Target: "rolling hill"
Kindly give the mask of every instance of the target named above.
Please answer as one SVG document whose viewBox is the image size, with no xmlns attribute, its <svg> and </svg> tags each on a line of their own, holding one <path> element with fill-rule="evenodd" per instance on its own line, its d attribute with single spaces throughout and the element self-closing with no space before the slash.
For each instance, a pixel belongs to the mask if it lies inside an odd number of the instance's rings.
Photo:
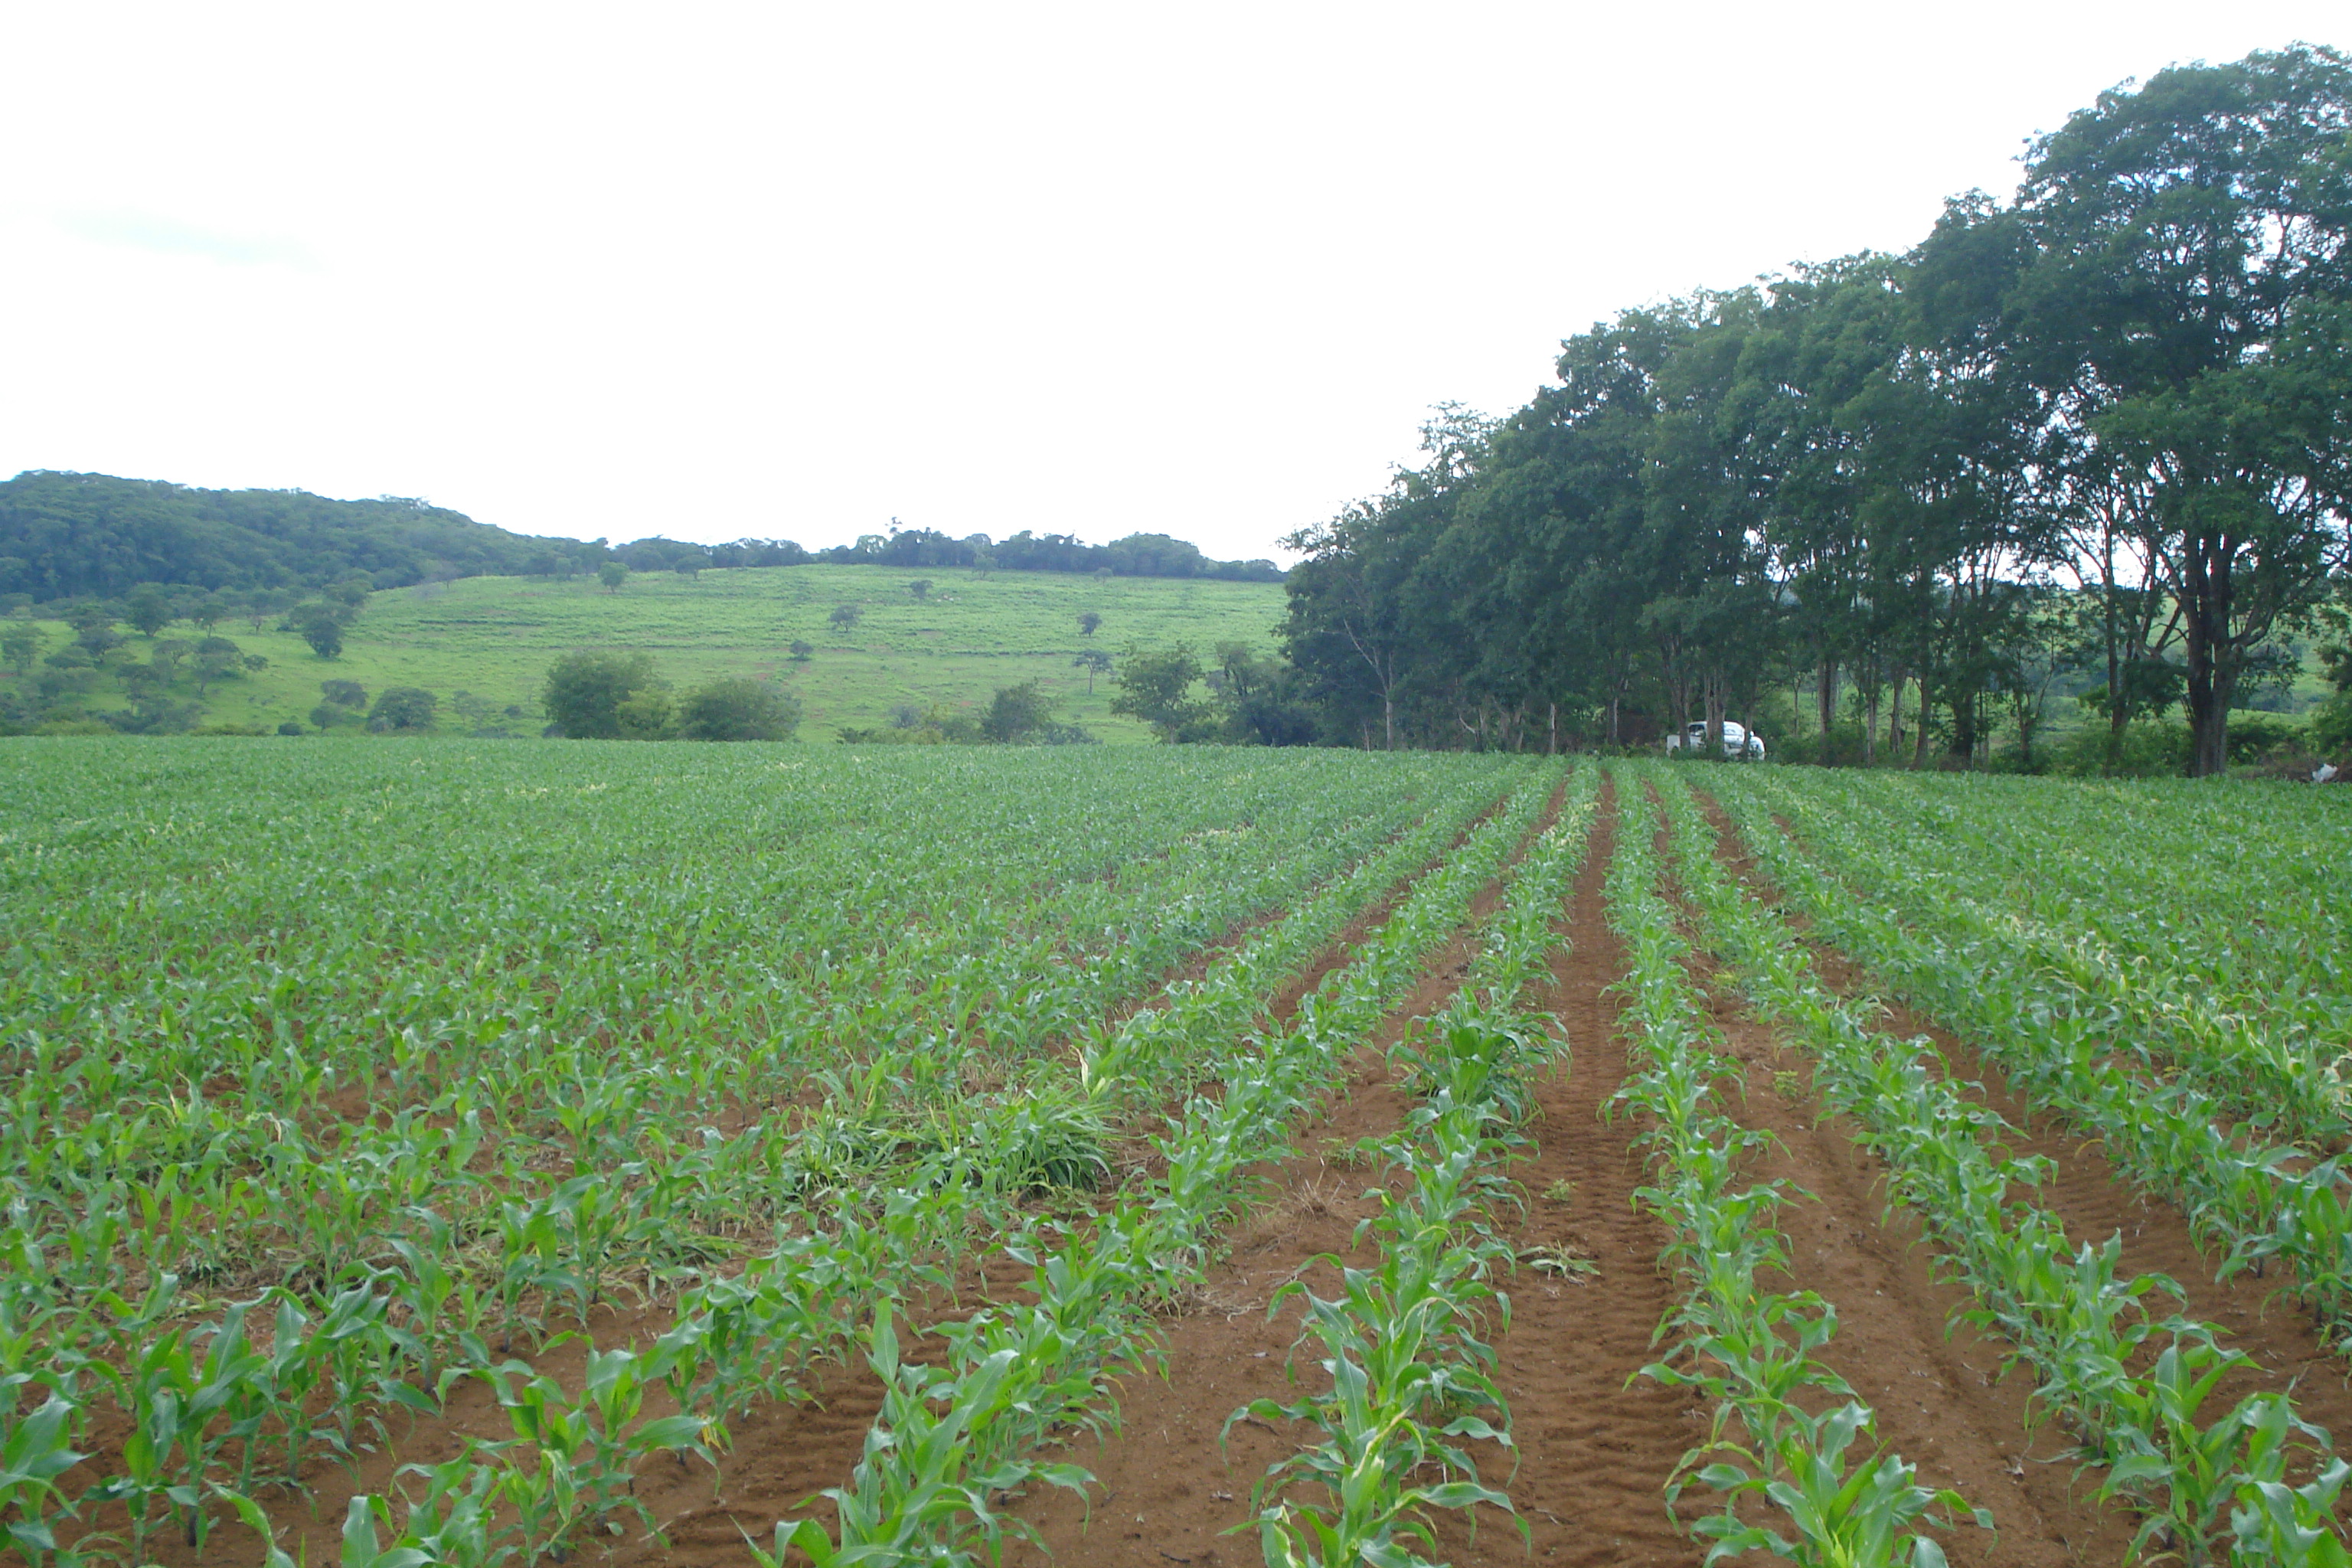
<svg viewBox="0 0 2352 1568">
<path fill-rule="evenodd" d="M 937 568 L 897 574 L 873 566 L 810 565 L 633 575 L 615 592 L 589 578 L 485 576 L 375 592 L 349 630 L 341 657 L 322 661 L 292 632 L 231 620 L 216 628 L 268 666 L 214 684 L 201 699 L 185 673 L 163 690 L 175 702 L 200 702 L 197 725 L 276 725 L 304 719 L 320 701 L 321 679 L 356 680 L 373 695 L 387 685 L 420 686 L 440 699 L 440 729 L 458 734 L 486 729 L 535 736 L 543 723 L 537 700 L 547 666 L 572 648 L 609 647 L 649 653 L 679 686 L 719 676 L 748 675 L 775 680 L 803 700 L 803 740 L 831 742 L 838 727 L 884 725 L 896 705 L 979 708 L 995 689 L 1034 678 L 1057 704 L 1057 718 L 1084 724 L 1107 742 L 1143 742 L 1145 727 L 1108 712 L 1112 684 L 1072 665 L 1080 650 L 1188 641 L 1204 653 L 1223 640 L 1271 650 L 1286 599 L 1280 584 Z M 86 702 L 90 710 L 128 708 L 131 698 L 114 678 L 101 678 Z M 62 621 L 37 621 L 44 655 L 68 647 L 73 633 Z M 150 660 L 152 644 L 134 636 L 116 657 Z M 854 626 L 835 628 L 829 616 L 844 604 L 861 608 Z M 1103 617 L 1094 637 L 1082 636 L 1077 616 L 1089 609 Z M 204 633 L 180 623 L 160 636 L 193 641 Z M 814 645 L 805 662 L 789 657 L 794 640 Z M 908 585 L 920 578 L 934 584 L 919 601 Z M 4 691 L 26 678 L 0 673 Z"/>
</svg>

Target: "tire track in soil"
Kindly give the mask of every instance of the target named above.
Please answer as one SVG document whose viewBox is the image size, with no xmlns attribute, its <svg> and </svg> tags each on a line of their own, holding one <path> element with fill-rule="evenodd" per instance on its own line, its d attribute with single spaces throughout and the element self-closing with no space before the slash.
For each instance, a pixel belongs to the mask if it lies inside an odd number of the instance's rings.
<svg viewBox="0 0 2352 1568">
<path fill-rule="evenodd" d="M 1574 1051 L 1571 1070 L 1554 1070 L 1538 1088 L 1538 1156 L 1512 1173 L 1529 1191 L 1528 1215 L 1499 1228 L 1518 1246 L 1559 1245 L 1598 1264 L 1598 1275 L 1574 1285 L 1525 1271 L 1504 1283 L 1513 1300 L 1512 1329 L 1494 1341 L 1523 1459 L 1514 1477 L 1507 1457 L 1487 1466 L 1488 1481 L 1507 1488 L 1531 1528 L 1534 1560 L 1564 1563 L 1696 1564 L 1701 1554 L 1668 1521 L 1662 1494 L 1672 1468 L 1706 1425 L 1685 1394 L 1633 1376 L 1653 1356 L 1649 1335 L 1673 1296 L 1655 1267 L 1664 1235 L 1628 1201 L 1643 1173 L 1630 1125 L 1601 1126 L 1597 1110 L 1623 1078 L 1624 1054 L 1613 1037 L 1618 1004 L 1602 993 L 1623 968 L 1599 900 L 1615 820 L 1605 789 L 1570 908 L 1573 951 L 1556 957 L 1540 1005 L 1561 1017 Z M 1274 1195 L 1209 1279 L 1196 1313 L 1166 1326 L 1167 1377 L 1131 1377 L 1121 1391 L 1124 1432 L 1077 1443 L 1068 1457 L 1098 1477 L 1091 1521 L 1076 1500 L 1059 1495 L 1024 1499 L 1013 1510 L 1038 1527 L 1058 1563 L 1231 1567 L 1261 1560 L 1254 1533 L 1223 1534 L 1249 1519 L 1250 1489 L 1304 1435 L 1240 1423 L 1221 1450 L 1218 1434 L 1231 1413 L 1255 1397 L 1297 1398 L 1284 1370 L 1300 1322 L 1294 1310 L 1269 1322 L 1265 1302 L 1282 1283 L 1302 1274 L 1328 1290 L 1333 1277 L 1311 1260 L 1326 1251 L 1360 1264 L 1371 1256 L 1350 1248 L 1352 1226 L 1375 1207 L 1360 1197 L 1372 1173 L 1335 1164 L 1328 1154 L 1301 1154 L 1275 1172 Z M 1444 1005 L 1466 970 L 1468 952 L 1460 944 L 1349 1065 L 1352 1096 L 1313 1136 L 1325 1147 L 1394 1130 L 1412 1101 L 1391 1080 L 1381 1053 L 1413 1016 Z M 1443 1560 L 1472 1568 L 1530 1560 L 1512 1524 L 1487 1510 L 1474 1533 L 1457 1515 L 1435 1520 Z M 1576 1184 L 1568 1205 L 1538 1195 L 1559 1181 Z M 1049 1559 L 1024 1547 L 1007 1561 L 1034 1568 Z M 1302 1356 L 1301 1386 L 1319 1386 L 1322 1373 Z"/>
<path fill-rule="evenodd" d="M 2352 1438 L 2352 1393 L 2345 1360 L 2323 1345 L 2307 1317 L 2289 1303 L 2269 1301 L 2280 1281 L 2242 1276 L 2221 1283 L 2179 1209 L 2116 1170 L 2098 1143 L 2017 1093 L 2001 1068 L 1948 1029 L 1899 1002 L 1853 959 L 1813 939 L 1801 914 L 1783 909 L 1825 986 L 1844 998 L 1869 1000 L 1885 1010 L 1881 1026 L 1899 1037 L 1927 1037 L 1944 1056 L 1928 1068 L 1971 1100 L 1998 1112 L 2018 1131 L 2006 1144 L 2012 1153 L 2038 1155 L 2051 1161 L 2055 1173 L 2031 1195 L 2060 1219 L 2072 1241 L 2097 1243 L 2120 1235 L 2122 1275 L 2164 1273 L 2185 1289 L 2180 1310 L 2221 1330 L 2224 1342 L 2249 1352 L 2256 1364 L 2224 1381 L 2207 1407 L 2217 1414 L 2250 1392 L 2292 1390 L 2300 1415 L 2345 1440 Z M 1717 837 L 1717 858 L 1759 898 L 1780 909 L 1780 890 L 1761 873 L 1718 803 L 1702 791 L 1696 796 Z M 1809 1074 L 1804 1052 L 1773 1041 L 1779 1069 Z M 2022 1368 L 2011 1378 L 2021 1409 L 2031 1375 Z M 1884 1167 L 1854 1148 L 1853 1159 L 1874 1173 Z M 2075 1489 L 2088 1496 L 2088 1480 Z"/>
</svg>

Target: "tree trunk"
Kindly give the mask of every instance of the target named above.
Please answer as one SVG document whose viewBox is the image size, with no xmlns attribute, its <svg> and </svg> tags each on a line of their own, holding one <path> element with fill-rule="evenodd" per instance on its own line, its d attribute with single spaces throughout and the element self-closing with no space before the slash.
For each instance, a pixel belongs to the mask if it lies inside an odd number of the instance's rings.
<svg viewBox="0 0 2352 1568">
<path fill-rule="evenodd" d="M 2227 772 L 2227 715 L 2236 679 L 2236 650 L 2230 646 L 2231 585 L 2228 561 L 2232 547 L 2230 541 L 2191 537 L 2184 552 L 2183 627 L 2185 634 L 2187 698 L 2191 731 L 2187 773 L 2191 777 L 2220 776 Z"/>
<path fill-rule="evenodd" d="M 2117 628 L 2112 531 L 2108 531 L 2104 547 L 2102 563 L 2105 599 L 2104 622 L 2106 659 L 2109 719 L 2103 772 L 2112 777 L 2120 766 L 2125 727 L 2128 719 L 2128 709 L 2124 700 L 2121 679 L 2122 658 Z"/>
<path fill-rule="evenodd" d="M 1915 772 L 1924 770 L 1930 734 L 1930 720 L 1932 710 L 1932 698 L 1925 677 L 1919 682 L 1918 711 L 1910 768 Z"/>
<path fill-rule="evenodd" d="M 2226 774 L 2228 763 L 2228 714 L 2234 693 L 2236 672 L 2233 660 L 2209 659 L 2200 671 L 2197 651 L 2197 635 L 2193 618 L 2190 623 L 2188 703 L 2190 721 L 2190 746 L 2187 770 L 2190 777 L 2210 777 Z"/>
<path fill-rule="evenodd" d="M 1874 764 L 1881 687 L 1874 662 L 1872 674 L 1865 690 L 1865 706 L 1862 752 L 1862 765 L 1867 768 Z"/>
<path fill-rule="evenodd" d="M 1964 760 L 1969 768 L 1973 769 L 1979 738 L 1980 712 L 1980 694 L 1969 690 L 1955 697 L 1948 705 L 1952 719 L 1952 737 L 1948 754 Z"/>
<path fill-rule="evenodd" d="M 1547 755 L 1557 755 L 1558 749 L 1557 702 L 1549 703 L 1549 722 Z"/>
<path fill-rule="evenodd" d="M 1892 674 L 1887 743 L 1890 753 L 1899 755 L 1903 742 L 1903 699 L 1908 674 L 1898 667 Z"/>
<path fill-rule="evenodd" d="M 1820 762 L 1822 765 L 1831 765 L 1833 761 L 1832 740 L 1838 672 L 1838 664 L 1834 658 L 1824 658 L 1821 665 L 1818 696 L 1822 745 Z"/>
</svg>

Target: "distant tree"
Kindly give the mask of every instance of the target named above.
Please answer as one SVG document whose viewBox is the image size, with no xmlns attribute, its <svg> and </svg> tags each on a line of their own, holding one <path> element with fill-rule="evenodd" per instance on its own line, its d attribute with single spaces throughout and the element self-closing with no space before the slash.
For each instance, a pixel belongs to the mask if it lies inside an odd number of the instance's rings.
<svg viewBox="0 0 2352 1568">
<path fill-rule="evenodd" d="M 1089 649 L 1082 652 L 1072 660 L 1073 667 L 1084 668 L 1087 674 L 1087 690 L 1089 695 L 1093 694 L 1095 679 L 1097 674 L 1109 672 L 1113 667 L 1112 656 L 1099 649 Z"/>
<path fill-rule="evenodd" d="M 917 579 L 909 582 L 907 585 L 911 595 L 919 602 L 926 600 L 934 584 L 930 579 Z"/>
<path fill-rule="evenodd" d="M 326 605 L 299 606 L 289 617 L 292 627 L 321 660 L 338 658 L 344 647 L 342 620 Z"/>
<path fill-rule="evenodd" d="M 199 696 L 203 696 L 211 684 L 221 679 L 237 674 L 242 666 L 242 651 L 232 640 L 218 637 L 205 637 L 195 645 L 193 671 Z"/>
<path fill-rule="evenodd" d="M 796 639 L 789 644 L 790 658 L 796 662 L 808 662 L 815 650 L 813 645 L 805 641 Z"/>
<path fill-rule="evenodd" d="M 1034 738 L 1052 722 L 1052 701 L 1042 693 L 1038 680 L 1034 679 L 994 691 L 988 711 L 981 718 L 981 732 L 987 741 L 1002 744 L 1017 743 Z"/>
<path fill-rule="evenodd" d="M 139 587 L 131 595 L 126 604 L 124 619 L 139 633 L 152 640 L 173 618 L 170 603 L 160 588 L 151 584 Z"/>
<path fill-rule="evenodd" d="M 598 566 L 597 574 L 600 582 L 608 592 L 618 592 L 629 574 L 629 567 L 617 561 L 606 561 Z"/>
<path fill-rule="evenodd" d="M 797 698 L 761 680 L 735 677 L 709 682 L 690 691 L 678 705 L 677 732 L 683 739 L 719 742 L 789 740 L 802 717 L 802 707 Z"/>
<path fill-rule="evenodd" d="M 206 593 L 190 602 L 186 617 L 200 629 L 210 634 L 230 612 L 231 606 L 226 599 L 218 593 Z"/>
<path fill-rule="evenodd" d="M 291 595 L 278 590 L 257 589 L 241 595 L 236 602 L 236 614 L 247 622 L 254 633 L 260 634 L 269 619 L 288 610 L 293 602 Z"/>
<path fill-rule="evenodd" d="M 355 710 L 365 709 L 368 700 L 364 688 L 359 682 L 344 679 L 329 679 L 320 681 L 320 689 L 327 702 Z"/>
<path fill-rule="evenodd" d="M 677 734 L 677 714 L 673 694 L 667 681 L 660 681 L 632 692 L 617 708 L 616 716 L 621 739 L 648 741 L 672 739 Z"/>
<path fill-rule="evenodd" d="M 1192 648 L 1181 641 L 1166 650 L 1148 650 L 1131 647 L 1123 651 L 1120 672 L 1116 679 L 1121 691 L 1111 701 L 1112 711 L 1143 720 L 1166 741 L 1192 738 L 1189 732 L 1209 721 L 1211 705 L 1190 696 L 1192 687 L 1206 673 Z"/>
<path fill-rule="evenodd" d="M 1083 636 L 1091 637 L 1101 625 L 1103 617 L 1098 612 L 1088 610 L 1078 614 L 1077 622 Z"/>
<path fill-rule="evenodd" d="M 691 580 L 697 579 L 700 571 L 711 563 L 710 557 L 706 553 L 699 552 L 691 552 L 678 556 L 672 564 L 675 574 Z"/>
<path fill-rule="evenodd" d="M 27 675 L 40 652 L 44 639 L 40 628 L 28 619 L 11 618 L 0 629 L 0 655 L 20 677 Z"/>
<path fill-rule="evenodd" d="M 184 639 L 161 639 L 153 644 L 150 656 L 151 663 L 162 682 L 168 683 L 175 677 L 180 661 L 194 650 L 195 646 Z"/>
<path fill-rule="evenodd" d="M 652 658 L 646 654 L 604 650 L 581 650 L 562 657 L 549 668 L 541 700 L 546 715 L 564 737 L 575 739 L 640 738 L 666 728 L 669 716 L 667 691 Z"/>
<path fill-rule="evenodd" d="M 121 646 L 127 639 L 112 629 L 110 622 L 89 622 L 80 626 L 75 639 L 75 646 L 94 659 L 102 659 L 106 654 Z"/>
<path fill-rule="evenodd" d="M 490 727 L 499 713 L 492 702 L 461 688 L 452 693 L 449 705 L 458 715 L 461 721 L 470 729 L 480 730 Z"/>
<path fill-rule="evenodd" d="M 281 722 L 277 729 L 277 734 L 280 736 L 300 736 L 303 732 L 299 721 L 289 720 Z"/>
<path fill-rule="evenodd" d="M 925 710 L 915 705 L 903 703 L 893 706 L 889 713 L 889 723 L 892 728 L 912 730 L 919 727 L 925 722 Z"/>
<path fill-rule="evenodd" d="M 828 622 L 836 630 L 846 631 L 856 626 L 862 616 L 862 608 L 856 605 L 845 604 L 837 606 L 828 615 Z"/>
<path fill-rule="evenodd" d="M 369 715 L 368 728 L 375 732 L 424 731 L 432 728 L 437 705 L 436 699 L 429 690 L 411 686 L 397 686 L 385 689 L 378 697 Z"/>
<path fill-rule="evenodd" d="M 354 614 L 363 607 L 374 586 L 370 575 L 362 572 L 356 572 L 339 578 L 323 590 L 323 596 L 329 603 L 339 605 Z"/>
</svg>

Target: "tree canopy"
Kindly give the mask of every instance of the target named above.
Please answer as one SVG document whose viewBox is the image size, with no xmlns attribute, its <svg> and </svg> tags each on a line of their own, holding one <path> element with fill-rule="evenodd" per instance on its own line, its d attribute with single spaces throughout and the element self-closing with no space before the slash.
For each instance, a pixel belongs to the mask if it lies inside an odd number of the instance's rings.
<svg viewBox="0 0 2352 1568">
<path fill-rule="evenodd" d="M 1911 746 L 1973 757 L 2000 703 L 2024 704 L 2061 655 L 2105 668 L 2115 732 L 2176 680 L 2192 721 L 2191 772 L 2221 769 L 2233 697 L 2344 584 L 2352 536 L 2352 65 L 2334 50 L 2301 47 L 2223 66 L 2182 66 L 2108 93 L 2038 143 L 2014 201 L 1962 196 L 1909 254 L 1864 255 L 1620 314 L 1562 343 L 1555 384 L 1499 421 L 1444 408 L 1424 432 L 1425 460 L 1375 497 L 1295 536 L 1285 646 L 1328 733 L 1365 744 L 1526 744 L 1530 735 L 1632 739 L 1626 717 L 1718 725 L 1789 670 L 1811 671 L 1826 721 L 1842 681 L 1864 698 L 1873 745 L 1884 700 L 1893 744 L 1912 696 Z"/>
<path fill-rule="evenodd" d="M 147 584 L 234 589 L 314 587 L 361 573 L 376 587 L 402 586 L 436 578 L 525 573 L 541 554 L 601 557 L 603 547 L 575 541 L 527 538 L 419 500 L 397 498 L 340 501 L 298 490 L 219 490 L 93 474 L 33 470 L 0 483 L 0 593 L 22 593 L 39 602 L 83 596 L 119 598 Z"/>
</svg>

